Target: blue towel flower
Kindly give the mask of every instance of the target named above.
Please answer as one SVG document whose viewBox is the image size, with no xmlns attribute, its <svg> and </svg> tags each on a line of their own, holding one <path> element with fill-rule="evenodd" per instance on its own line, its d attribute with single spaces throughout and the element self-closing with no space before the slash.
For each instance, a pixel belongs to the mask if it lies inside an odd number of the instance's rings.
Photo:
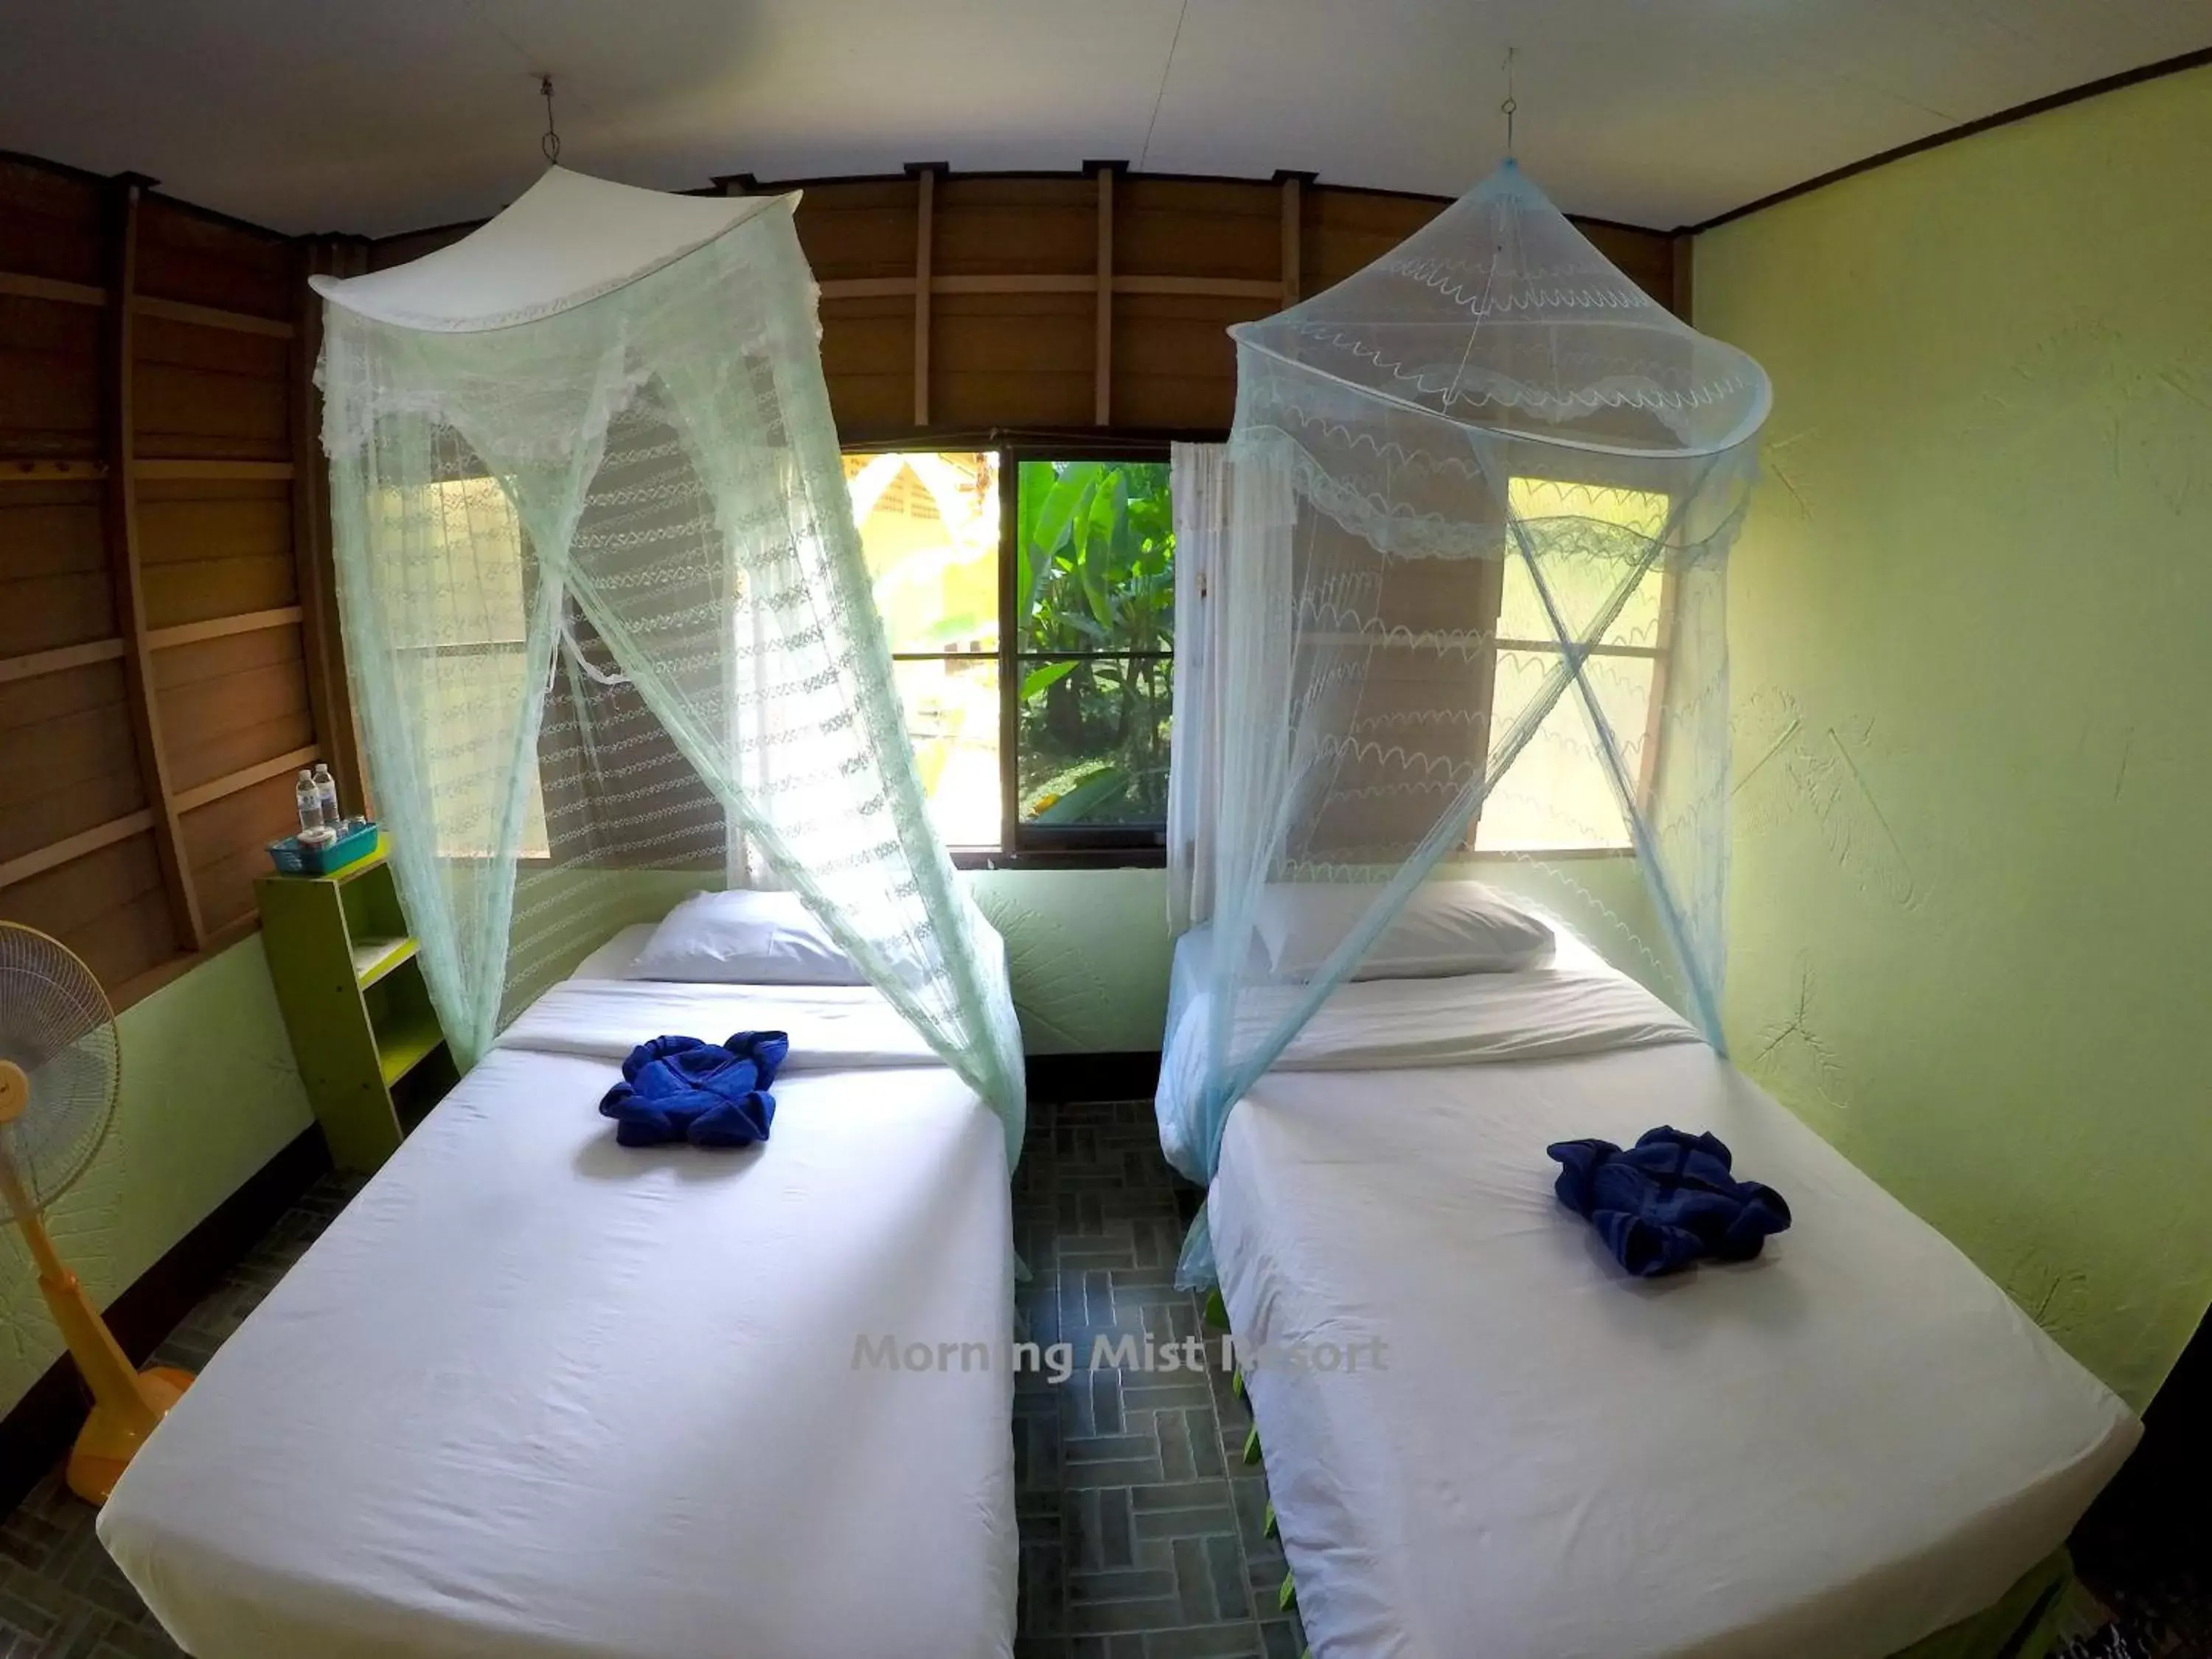
<svg viewBox="0 0 2212 1659">
<path fill-rule="evenodd" d="M 682 1140 L 702 1147 L 744 1147 L 768 1139 L 776 1103 L 767 1090 L 790 1050 L 787 1035 L 781 1031 L 739 1031 L 718 1046 L 685 1036 L 664 1036 L 636 1047 L 622 1064 L 623 1080 L 608 1091 L 599 1109 L 617 1121 L 617 1142 L 636 1148 Z"/>
<path fill-rule="evenodd" d="M 1741 1261 L 1759 1255 L 1766 1236 L 1787 1229 L 1792 1218 L 1786 1200 L 1771 1188 L 1733 1177 L 1729 1149 L 1711 1133 L 1692 1134 L 1665 1126 L 1647 1131 L 1628 1152 L 1596 1138 L 1555 1143 L 1547 1152 L 1562 1165 L 1554 1189 L 1564 1204 L 1590 1221 L 1625 1269 L 1641 1277 L 1655 1277 L 1679 1270 L 1702 1258 Z"/>
</svg>

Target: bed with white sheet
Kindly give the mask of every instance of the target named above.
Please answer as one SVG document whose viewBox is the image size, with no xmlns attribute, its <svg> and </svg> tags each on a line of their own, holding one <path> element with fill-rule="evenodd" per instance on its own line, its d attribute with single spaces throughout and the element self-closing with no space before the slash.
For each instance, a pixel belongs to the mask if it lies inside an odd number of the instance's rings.
<svg viewBox="0 0 2212 1659">
<path fill-rule="evenodd" d="M 1478 1659 L 1621 1659 L 1692 1654 L 1749 1659 L 1878 1659 L 1983 1610 L 2057 1547 L 2138 1435 L 2131 1414 L 1960 1252 L 1723 1060 L 1650 994 L 1583 952 L 1533 971 L 1355 982 L 1341 988 L 1230 1115 L 1207 1212 L 1231 1328 L 1277 1357 L 1247 1375 L 1272 1498 L 1316 1659 L 1464 1656 Z M 1634 1280 L 1554 1195 L 1548 1142 L 1595 1135 L 1624 1145 L 1662 1122 L 1720 1135 L 1741 1175 L 1779 1188 L 1795 1217 L 1757 1261 Z M 1162 1090 L 1195 1087 L 1206 1009 L 1195 933 L 1183 940 Z"/>
<path fill-rule="evenodd" d="M 646 984 L 614 979 L 650 929 L 622 935 L 514 1024 L 246 1322 L 130 1468 L 98 1522 L 101 1539 L 165 1626 L 201 1659 L 697 1659 L 1004 1655 L 1011 1650 L 1017 1565 L 1009 1416 L 1012 1257 L 1003 1129 L 992 1113 L 867 987 Z M 769 1142 L 743 1152 L 619 1148 L 597 1105 L 630 1045 L 657 1034 L 780 1027 L 793 1036 Z M 994 1364 L 892 1370 L 879 1364 L 884 1342 L 992 1344 Z"/>
</svg>

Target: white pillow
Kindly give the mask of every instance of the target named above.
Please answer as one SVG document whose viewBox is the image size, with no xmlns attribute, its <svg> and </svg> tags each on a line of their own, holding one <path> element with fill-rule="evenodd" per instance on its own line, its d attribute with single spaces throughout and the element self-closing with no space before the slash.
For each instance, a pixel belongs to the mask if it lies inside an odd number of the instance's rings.
<svg viewBox="0 0 2212 1659">
<path fill-rule="evenodd" d="M 836 944 L 794 892 L 732 890 L 695 894 L 675 907 L 658 927 L 628 971 L 627 978 L 708 983 L 858 985 L 868 982 L 856 963 Z"/>
<path fill-rule="evenodd" d="M 1445 976 L 1480 972 L 1511 971 L 1540 965 L 1552 958 L 1554 938 L 1549 927 L 1478 882 L 1453 880 L 1424 883 L 1386 928 L 1351 975 L 1353 981 Z M 1361 919 L 1383 889 L 1381 884 L 1283 884 L 1270 886 L 1261 896 L 1256 921 L 1258 934 L 1277 976 L 1303 977 L 1320 964 Z"/>
</svg>

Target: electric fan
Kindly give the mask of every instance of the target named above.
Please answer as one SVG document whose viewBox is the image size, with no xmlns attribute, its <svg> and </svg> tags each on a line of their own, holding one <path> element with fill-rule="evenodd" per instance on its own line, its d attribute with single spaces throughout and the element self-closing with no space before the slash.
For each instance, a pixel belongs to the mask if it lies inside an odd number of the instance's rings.
<svg viewBox="0 0 2212 1659">
<path fill-rule="evenodd" d="M 21 1230 L 49 1308 L 94 1399 L 94 1408 L 73 1449 L 65 1473 L 70 1488 L 91 1503 L 103 1503 L 132 1456 L 191 1380 L 190 1373 L 170 1368 L 136 1371 L 96 1311 L 76 1276 L 60 1261 L 41 1215 L 87 1169 L 111 1121 L 118 1087 L 118 1054 L 113 1013 L 95 976 L 60 943 L 29 927 L 0 921 L 0 1202 Z"/>
</svg>

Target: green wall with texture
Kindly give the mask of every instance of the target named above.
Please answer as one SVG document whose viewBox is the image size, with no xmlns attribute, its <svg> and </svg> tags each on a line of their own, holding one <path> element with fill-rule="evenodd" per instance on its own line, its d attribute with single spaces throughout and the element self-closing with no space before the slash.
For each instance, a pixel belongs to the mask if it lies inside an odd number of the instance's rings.
<svg viewBox="0 0 2212 1659">
<path fill-rule="evenodd" d="M 109 1303 L 312 1122 L 258 934 L 186 974 L 122 1013 L 118 1021 L 121 1088 L 112 1127 L 91 1167 L 48 1215 L 57 1245 L 100 1304 Z M 63 1350 L 25 1252 L 11 1227 L 9 1243 L 0 1245 L 0 1412 L 11 1407 Z"/>
<path fill-rule="evenodd" d="M 1162 1044 L 1173 939 L 1168 925 L 1165 873 L 1158 869 L 978 872 L 967 878 L 978 906 L 1006 943 L 1012 988 L 1029 1054 L 1156 1051 Z M 1543 867 L 1504 859 L 1479 859 L 1468 872 L 1545 908 L 1630 973 L 1656 984 L 1656 972 L 1638 941 L 1656 939 L 1640 876 L 1632 857 L 1570 858 Z"/>
<path fill-rule="evenodd" d="M 1777 387 L 1762 488 L 1734 559 L 1730 597 L 1737 769 L 1728 1026 L 1738 1061 L 1890 1190 L 1956 1241 L 2063 1343 L 2137 1407 L 2153 1394 L 2212 1298 L 2212 1028 L 2205 995 L 2212 941 L 2206 724 L 2212 701 L 2212 70 L 2203 68 L 2087 100 L 1876 169 L 1699 236 L 1695 252 L 1696 321 L 1761 360 Z"/>
</svg>

